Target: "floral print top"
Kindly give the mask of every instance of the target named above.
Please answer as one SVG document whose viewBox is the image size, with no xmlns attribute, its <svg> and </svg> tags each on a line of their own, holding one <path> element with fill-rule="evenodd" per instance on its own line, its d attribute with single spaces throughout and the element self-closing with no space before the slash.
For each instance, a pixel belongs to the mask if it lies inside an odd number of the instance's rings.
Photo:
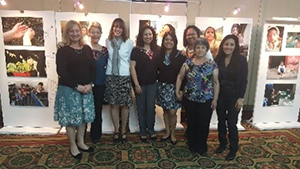
<svg viewBox="0 0 300 169">
<path fill-rule="evenodd" d="M 186 71 L 185 77 L 187 81 L 187 82 L 184 89 L 184 97 L 185 97 L 189 100 L 196 102 L 203 103 L 210 99 L 213 99 L 214 95 L 213 77 L 213 73 L 214 69 L 218 69 L 218 67 L 216 63 L 212 60 L 208 60 L 202 64 L 200 65 L 195 65 L 192 60 L 193 59 L 187 59 L 185 63 L 182 65 L 185 67 Z"/>
</svg>

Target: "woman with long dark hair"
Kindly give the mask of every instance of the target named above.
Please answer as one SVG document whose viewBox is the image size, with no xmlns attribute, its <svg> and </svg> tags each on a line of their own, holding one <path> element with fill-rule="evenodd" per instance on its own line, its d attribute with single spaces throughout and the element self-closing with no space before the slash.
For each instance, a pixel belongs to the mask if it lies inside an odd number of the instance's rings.
<svg viewBox="0 0 300 169">
<path fill-rule="evenodd" d="M 238 119 L 238 115 L 243 105 L 243 99 L 246 89 L 247 84 L 248 66 L 246 58 L 240 54 L 239 49 L 239 41 L 237 35 L 227 35 L 222 41 L 220 45 L 218 54 L 215 60 L 218 65 L 219 69 L 219 74 L 220 92 L 218 101 L 217 105 L 218 125 L 218 136 L 220 144 L 215 153 L 222 153 L 226 149 L 227 143 L 227 127 L 229 132 L 229 141 L 230 145 L 229 149 L 230 151 L 225 160 L 233 160 L 235 157 L 238 150 L 238 132 L 236 124 Z"/>
<path fill-rule="evenodd" d="M 152 141 L 157 139 L 154 129 L 155 117 L 155 102 L 157 91 L 156 82 L 158 74 L 157 65 L 157 60 L 159 56 L 159 48 L 156 41 L 156 33 L 154 29 L 150 26 L 145 26 L 141 28 L 137 37 L 137 42 L 136 47 L 133 48 L 131 55 L 130 67 L 131 71 L 131 75 L 133 82 L 136 99 L 137 105 L 140 133 L 142 142 L 147 142 L 147 134 L 148 132 Z"/>
<path fill-rule="evenodd" d="M 163 115 L 166 128 L 166 132 L 162 139 L 164 141 L 170 139 L 172 144 L 175 145 L 177 142 L 175 135 L 175 130 L 177 117 L 176 112 L 182 106 L 176 98 L 175 87 L 176 79 L 182 65 L 185 61 L 186 57 L 181 54 L 181 51 L 177 50 L 177 46 L 178 42 L 175 33 L 166 32 L 163 38 L 160 55 L 160 59 L 158 65 L 159 72 L 158 79 L 159 84 L 158 86 L 158 90 L 157 105 L 161 106 L 164 112 Z"/>
</svg>

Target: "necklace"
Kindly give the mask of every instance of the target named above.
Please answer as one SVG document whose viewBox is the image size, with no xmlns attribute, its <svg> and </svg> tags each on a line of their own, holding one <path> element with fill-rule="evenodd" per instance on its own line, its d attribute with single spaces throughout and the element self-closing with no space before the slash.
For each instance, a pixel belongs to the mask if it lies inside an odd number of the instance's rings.
<svg viewBox="0 0 300 169">
<path fill-rule="evenodd" d="M 77 54 L 82 54 L 82 49 L 74 49 Z"/>
</svg>

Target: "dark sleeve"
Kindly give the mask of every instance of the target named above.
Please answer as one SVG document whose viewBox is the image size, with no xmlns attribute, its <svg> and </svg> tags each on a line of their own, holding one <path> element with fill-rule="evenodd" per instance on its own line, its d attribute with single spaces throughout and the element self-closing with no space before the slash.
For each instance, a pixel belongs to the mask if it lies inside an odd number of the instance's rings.
<svg viewBox="0 0 300 169">
<path fill-rule="evenodd" d="M 137 61 L 137 48 L 134 47 L 131 53 L 130 59 L 134 61 Z"/>
<path fill-rule="evenodd" d="M 77 83 L 70 77 L 68 69 L 68 61 L 66 55 L 67 55 L 66 48 L 67 47 L 63 47 L 63 48 L 58 49 L 56 56 L 57 73 L 58 75 L 59 81 L 62 81 L 64 85 L 69 86 L 67 87 L 75 88 L 77 85 Z"/>
<path fill-rule="evenodd" d="M 90 67 L 89 65 L 90 71 L 90 84 L 92 84 L 94 82 L 96 74 L 96 65 L 93 52 L 92 50 L 89 46 L 85 45 L 85 46 L 87 53 L 90 63 Z"/>
<path fill-rule="evenodd" d="M 246 57 L 242 56 L 240 56 L 239 60 L 238 71 L 237 84 L 238 82 L 237 88 L 238 86 L 238 98 L 244 98 L 244 96 L 246 89 L 247 85 L 248 69 L 248 65 Z"/>
</svg>

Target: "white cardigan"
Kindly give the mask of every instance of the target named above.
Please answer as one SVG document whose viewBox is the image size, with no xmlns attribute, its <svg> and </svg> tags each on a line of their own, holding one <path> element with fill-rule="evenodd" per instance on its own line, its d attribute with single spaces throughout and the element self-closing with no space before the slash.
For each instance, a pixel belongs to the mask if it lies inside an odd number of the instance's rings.
<svg viewBox="0 0 300 169">
<path fill-rule="evenodd" d="M 119 75 L 122 76 L 130 76 L 130 60 L 131 52 L 133 48 L 133 41 L 129 39 L 126 40 L 126 41 L 122 43 L 119 52 L 120 60 L 120 64 Z M 106 39 L 106 46 L 108 50 L 109 55 L 108 62 L 107 66 L 106 75 L 111 75 L 112 69 L 112 62 L 113 48 L 111 45 L 111 41 L 108 39 Z"/>
</svg>

